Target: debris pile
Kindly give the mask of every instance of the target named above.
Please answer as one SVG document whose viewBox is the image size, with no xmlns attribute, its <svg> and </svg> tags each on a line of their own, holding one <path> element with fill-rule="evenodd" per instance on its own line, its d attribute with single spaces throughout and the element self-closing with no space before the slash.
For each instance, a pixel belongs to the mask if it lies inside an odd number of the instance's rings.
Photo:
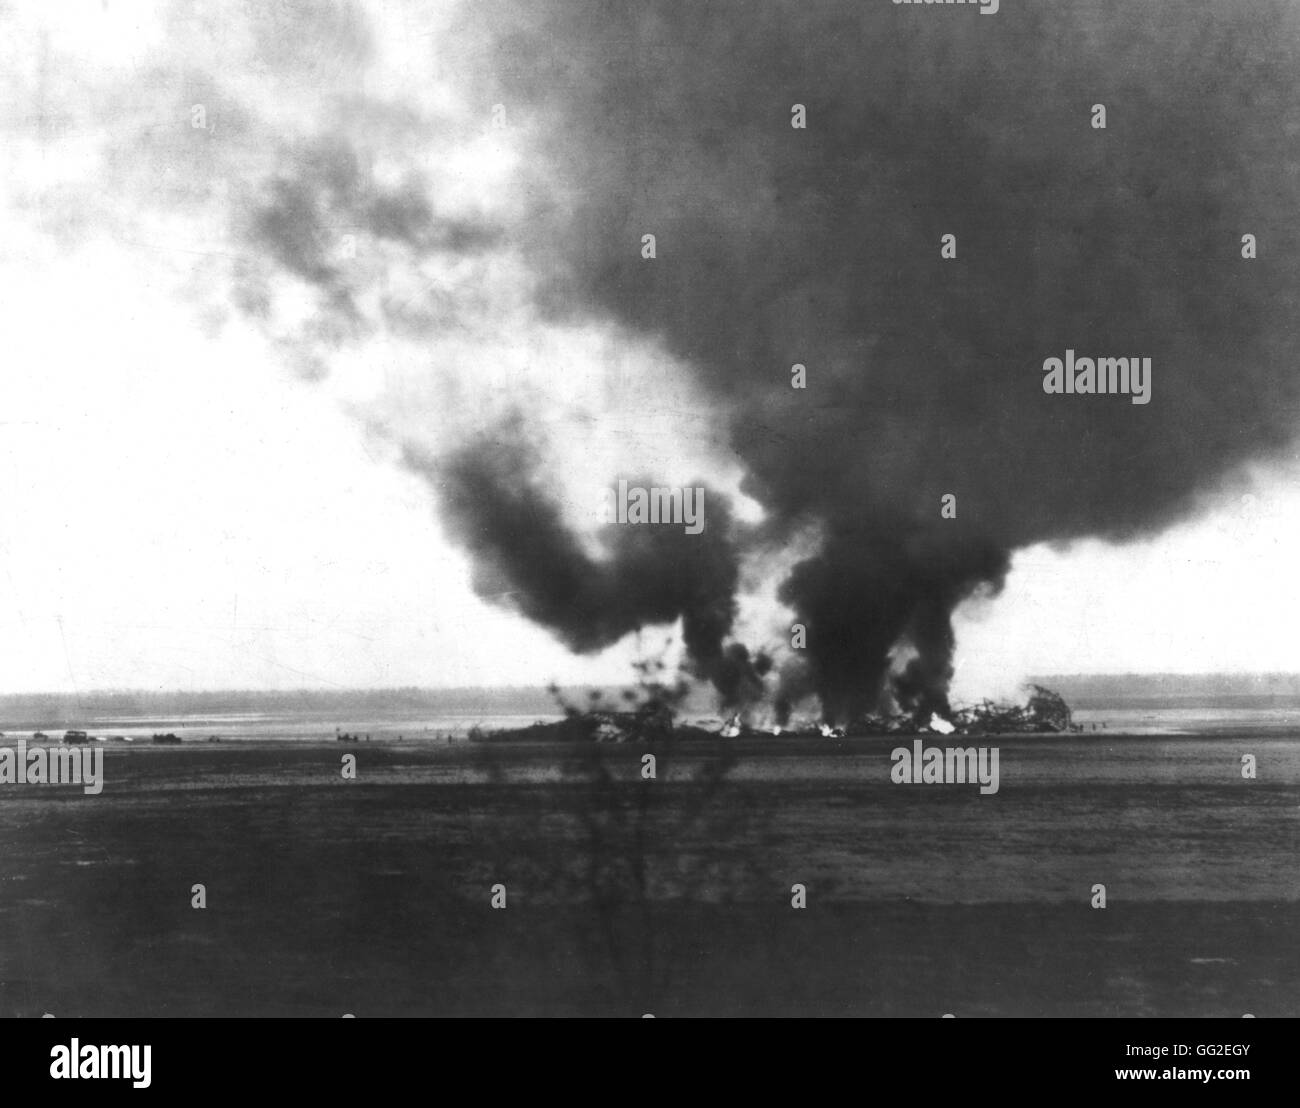
<svg viewBox="0 0 1300 1108">
<path fill-rule="evenodd" d="M 1028 701 L 1022 705 L 1006 705 L 986 700 L 977 705 L 955 710 L 947 718 L 934 712 L 926 720 L 905 712 L 874 713 L 860 717 L 846 726 L 822 724 L 789 728 L 780 733 L 837 738 L 856 735 L 947 734 L 963 735 L 1072 732 L 1082 729 L 1073 723 L 1071 710 L 1060 695 L 1041 686 L 1030 684 Z M 745 725 L 733 717 L 722 730 L 723 737 L 768 734 L 765 730 Z"/>
<path fill-rule="evenodd" d="M 1075 730 L 1070 709 L 1062 697 L 1053 691 L 1037 685 L 1030 685 L 1030 696 L 1025 705 L 1001 706 L 986 700 L 981 705 L 958 712 L 954 721 L 958 731 L 968 734 L 993 733 L 1055 733 Z"/>
<path fill-rule="evenodd" d="M 471 740 L 493 739 L 617 743 L 646 740 L 661 736 L 735 739 L 780 736 L 839 738 L 856 736 L 940 734 L 973 735 L 1037 734 L 1076 732 L 1083 728 L 1073 723 L 1071 710 L 1059 693 L 1031 683 L 1027 701 L 1020 705 L 999 704 L 986 699 L 980 704 L 951 711 L 947 717 L 932 712 L 927 719 L 905 712 L 878 713 L 863 716 L 843 727 L 820 723 L 784 726 L 757 726 L 736 713 L 719 722 L 698 721 L 692 725 L 676 721 L 674 706 L 669 700 L 653 698 L 627 711 L 602 707 L 597 696 L 586 709 L 564 703 L 565 718 L 551 722 L 538 721 L 529 727 L 486 733 L 475 727 Z M 340 735 L 343 741 L 355 741 L 356 736 Z"/>
<path fill-rule="evenodd" d="M 1061 733 L 1080 730 L 1073 722 L 1070 708 L 1058 693 L 1031 683 L 1029 699 L 1022 705 L 1003 705 L 986 699 L 978 705 L 955 710 L 948 720 L 935 714 L 927 725 L 919 724 L 912 716 L 904 714 L 866 717 L 850 730 L 860 733 L 883 734 L 936 732 L 947 734 L 977 735 L 982 734 Z"/>
</svg>

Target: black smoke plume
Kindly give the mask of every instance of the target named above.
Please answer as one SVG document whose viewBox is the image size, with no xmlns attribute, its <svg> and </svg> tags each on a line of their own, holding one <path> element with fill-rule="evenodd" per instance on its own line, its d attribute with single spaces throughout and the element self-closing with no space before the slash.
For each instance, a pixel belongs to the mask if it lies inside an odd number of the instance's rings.
<svg viewBox="0 0 1300 1108">
<path fill-rule="evenodd" d="M 727 500 L 705 495 L 704 529 L 691 535 L 680 525 L 627 526 L 611 520 L 598 533 L 599 555 L 591 554 L 564 521 L 562 504 L 541 478 L 540 460 L 517 419 L 499 428 L 500 435 L 477 439 L 447 456 L 430 458 L 408 450 L 406 465 L 425 474 L 440 496 L 445 523 L 474 557 L 476 592 L 514 607 L 528 618 L 553 630 L 573 651 L 594 652 L 645 626 L 682 621 L 683 639 L 695 675 L 713 683 L 725 706 L 740 706 L 759 695 L 766 659 L 752 659 L 742 644 L 725 642 L 735 619 L 739 570 Z M 653 487 L 653 480 L 629 480 L 629 486 Z"/>
<path fill-rule="evenodd" d="M 1204 493 L 1242 463 L 1282 451 L 1294 440 L 1300 379 L 1295 370 L 1300 40 L 1293 4 L 1005 4 L 995 17 L 970 8 L 904 7 L 884 3 L 625 0 L 533 0 L 474 6 L 485 102 L 499 101 L 533 127 L 537 206 L 521 235 L 549 280 L 545 306 L 558 318 L 608 318 L 655 336 L 699 374 L 749 471 L 747 489 L 769 512 L 768 539 L 812 520 L 825 526 L 824 548 L 795 568 L 780 592 L 807 625 L 809 680 L 832 719 L 873 706 L 885 689 L 894 651 L 911 651 L 892 691 L 918 715 L 945 708 L 954 647 L 951 611 L 976 588 L 998 589 L 1014 548 L 1093 535 L 1117 541 L 1153 532 L 1197 507 Z M 1070 347 L 1082 355 L 1152 357 L 1152 398 L 1045 395 L 1041 364 Z M 1259 259 L 1242 259 L 1241 234 L 1259 235 Z M 791 364 L 807 365 L 808 389 L 790 388 Z M 572 590 L 560 564 L 539 586 Z M 940 519 L 940 497 L 956 494 L 958 519 Z M 957 260 L 940 260 L 942 235 L 957 236 Z M 637 252 L 643 233 L 657 235 L 656 261 Z M 1093 128 L 1093 104 L 1106 105 L 1107 129 Z M 587 611 L 593 630 L 609 626 L 598 604 Z M 806 108 L 806 129 L 791 127 L 794 104 Z"/>
<path fill-rule="evenodd" d="M 481 592 L 508 600 L 578 650 L 601 649 L 635 627 L 682 618 L 696 665 L 736 699 L 762 674 L 729 639 L 736 608 L 737 559 L 752 542 L 768 549 L 814 527 L 825 541 L 784 580 L 779 593 L 808 628 L 807 652 L 781 666 L 780 706 L 811 690 L 833 721 L 873 707 L 889 694 L 919 716 L 947 709 L 955 607 L 976 590 L 997 591 L 1017 547 L 1093 536 L 1117 542 L 1152 533 L 1189 513 L 1240 467 L 1290 449 L 1297 425 L 1296 329 L 1300 14 L 1291 0 L 1003 4 L 996 16 L 972 6 L 902 5 L 860 0 L 484 0 L 467 5 L 451 49 L 470 102 L 504 107 L 526 149 L 518 192 L 527 210 L 509 226 L 441 233 L 414 191 L 370 201 L 365 218 L 410 249 L 473 252 L 507 241 L 541 278 L 536 307 L 557 322 L 612 322 L 650 338 L 692 371 L 768 519 L 750 532 L 733 526 L 713 499 L 704 536 L 657 527 L 608 530 L 596 556 L 563 525 L 559 502 L 538 483 L 536 459 L 489 436 L 443 459 L 410 449 L 406 458 L 437 489 L 453 534 L 475 554 Z M 277 182 L 272 220 L 254 221 L 280 263 L 325 289 L 343 314 L 352 302 L 336 271 L 312 257 L 319 211 L 356 191 L 353 161 L 318 155 L 315 187 Z M 1042 362 L 1070 349 L 1083 356 L 1151 357 L 1152 397 L 1045 395 Z M 1258 236 L 1259 258 L 1242 258 L 1241 236 Z M 807 389 L 791 389 L 793 364 L 807 366 Z M 941 236 L 956 236 L 957 258 L 940 258 Z M 657 258 L 641 258 L 642 235 L 656 235 Z M 957 497 L 957 518 L 940 518 L 943 495 Z M 803 105 L 807 127 L 791 127 L 793 105 Z M 1106 129 L 1093 128 L 1094 105 L 1105 105 Z"/>
</svg>

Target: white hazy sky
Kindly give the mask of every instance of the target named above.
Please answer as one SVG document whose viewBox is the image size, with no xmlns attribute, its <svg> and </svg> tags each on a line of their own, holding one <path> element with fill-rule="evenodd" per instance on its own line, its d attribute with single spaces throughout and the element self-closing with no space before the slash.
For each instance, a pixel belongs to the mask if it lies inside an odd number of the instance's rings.
<svg viewBox="0 0 1300 1108">
<path fill-rule="evenodd" d="M 549 634 L 474 596 L 466 558 L 443 539 L 426 486 L 395 463 L 393 446 L 356 416 L 356 389 L 308 383 L 287 368 L 265 333 L 235 314 L 215 324 L 183 285 L 203 278 L 205 256 L 221 251 L 197 231 L 151 238 L 110 223 L 67 242 L 33 196 L 61 181 L 94 182 L 112 126 L 88 116 L 59 135 L 37 140 L 34 61 L 46 48 L 61 52 L 91 79 L 130 71 L 157 45 L 158 25 L 148 8 L 97 2 L 22 9 L 10 20 L 3 62 L 26 72 L 9 84 L 0 149 L 0 321 L 0 692 L 118 687 L 178 688 L 512 684 L 624 680 L 636 645 L 628 641 L 599 658 L 571 657 Z M 1003 595 L 959 612 L 957 699 L 1009 692 L 1026 673 L 1300 670 L 1300 579 L 1294 570 L 1300 530 L 1300 467 L 1265 470 L 1210 502 L 1205 514 L 1145 544 L 1021 550 Z M 589 335 L 548 336 L 570 385 L 600 348 Z"/>
</svg>

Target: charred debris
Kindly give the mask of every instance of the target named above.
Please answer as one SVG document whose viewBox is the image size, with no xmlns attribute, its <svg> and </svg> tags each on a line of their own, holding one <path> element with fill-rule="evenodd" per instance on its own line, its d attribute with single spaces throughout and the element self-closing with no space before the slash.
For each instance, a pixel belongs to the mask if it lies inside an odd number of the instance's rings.
<svg viewBox="0 0 1300 1108">
<path fill-rule="evenodd" d="M 1029 696 L 1024 704 L 1002 704 L 988 700 L 924 720 L 911 713 L 869 714 L 843 726 L 812 723 L 784 726 L 752 724 L 736 714 L 719 726 L 681 722 L 679 710 L 688 690 L 683 682 L 670 686 L 652 680 L 622 694 L 627 707 L 609 705 L 600 692 L 589 693 L 589 703 L 583 707 L 565 700 L 554 686 L 551 691 L 564 711 L 565 719 L 506 731 L 472 734 L 470 738 L 487 740 L 586 741 L 616 743 L 667 738 L 706 739 L 773 736 L 848 737 L 883 735 L 987 735 L 1071 733 L 1083 730 L 1073 719 L 1071 710 L 1062 695 L 1037 684 L 1027 685 Z"/>
</svg>

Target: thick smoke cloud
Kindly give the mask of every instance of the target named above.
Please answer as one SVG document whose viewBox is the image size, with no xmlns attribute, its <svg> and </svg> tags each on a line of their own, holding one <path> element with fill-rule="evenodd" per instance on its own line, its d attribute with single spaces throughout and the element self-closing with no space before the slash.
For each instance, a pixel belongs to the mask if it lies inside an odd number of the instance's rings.
<svg viewBox="0 0 1300 1108">
<path fill-rule="evenodd" d="M 1195 509 L 1203 495 L 1240 464 L 1287 449 L 1296 430 L 1297 169 L 1293 152 L 1300 99 L 1300 22 L 1291 3 L 1006 4 L 995 18 L 970 9 L 813 0 L 785 3 L 535 0 L 472 5 L 465 31 L 483 47 L 471 60 L 484 105 L 499 101 L 527 130 L 535 207 L 516 232 L 547 283 L 543 305 L 556 319 L 610 319 L 657 338 L 696 371 L 749 474 L 746 489 L 769 513 L 764 542 L 819 522 L 825 545 L 791 572 L 780 593 L 809 627 L 806 680 L 831 718 L 873 708 L 898 657 L 895 696 L 918 713 L 944 709 L 953 649 L 951 610 L 976 588 L 998 589 L 1016 547 L 1093 535 L 1118 541 L 1152 532 Z M 548 539 L 546 568 L 505 574 L 529 594 L 524 607 L 582 649 L 645 615 L 606 613 L 610 595 L 568 607 L 588 566 Z M 1072 349 L 1083 355 L 1151 357 L 1153 397 L 1144 407 L 1123 396 L 1045 395 L 1042 362 Z M 453 514 L 485 558 L 548 535 L 544 512 L 529 532 L 493 529 L 494 500 L 462 498 Z M 655 586 L 654 561 L 633 544 L 618 551 L 615 580 Z M 1259 260 L 1241 258 L 1241 234 L 1259 236 Z M 808 366 L 808 389 L 790 388 L 791 364 Z M 958 519 L 940 519 L 940 497 L 957 495 Z M 657 235 L 657 259 L 640 258 L 640 235 Z M 940 260 L 942 235 L 957 236 L 957 260 Z M 791 105 L 806 106 L 807 129 L 791 128 Z M 1093 104 L 1106 105 L 1107 129 L 1091 127 Z M 727 587 L 726 573 L 692 587 Z"/>
<path fill-rule="evenodd" d="M 762 526 L 740 526 L 710 487 L 706 534 L 631 526 L 580 536 L 547 478 L 549 415 L 538 393 L 502 397 L 521 423 L 467 412 L 462 387 L 482 366 L 415 398 L 396 389 L 384 428 L 437 496 L 450 535 L 474 556 L 479 590 L 551 629 L 575 651 L 601 650 L 634 628 L 682 619 L 694 666 L 733 703 L 750 698 L 767 663 L 731 640 L 745 558 L 822 539 L 785 577 L 777 593 L 807 628 L 807 649 L 782 662 L 778 704 L 815 692 L 832 720 L 874 708 L 887 696 L 923 717 L 945 709 L 954 648 L 951 613 L 967 596 L 1000 588 L 1015 549 L 1040 542 L 1139 538 L 1188 515 L 1241 466 L 1291 449 L 1300 402 L 1295 360 L 1300 173 L 1293 154 L 1300 108 L 1300 11 L 1292 2 L 1004 3 L 1000 11 L 853 0 L 473 0 L 453 28 L 392 63 L 394 13 L 381 34 L 349 3 L 322 24 L 313 5 L 291 5 L 293 27 L 253 20 L 249 72 L 190 81 L 177 103 L 204 97 L 219 106 L 226 129 L 204 148 L 230 182 L 240 240 L 234 303 L 274 335 L 303 375 L 323 378 L 338 353 L 372 340 L 398 351 L 456 336 L 468 350 L 526 318 L 635 336 L 692 373 L 705 420 L 746 473 L 744 489 L 767 513 Z M 1042 363 L 1066 353 L 1152 359 L 1151 400 L 1044 394 Z M 521 159 L 504 207 L 467 205 L 454 154 L 484 140 L 496 104 L 510 123 L 502 138 Z M 420 422 L 445 429 L 447 414 L 479 429 L 443 449 Z M 298 319 L 276 297 L 286 282 L 310 289 L 313 306 Z M 437 83 L 450 80 L 473 118 L 442 111 Z M 353 231 L 367 240 L 358 257 L 339 257 L 340 239 Z M 365 78 L 384 57 L 390 69 L 377 94 Z M 285 42 L 310 32 L 320 49 L 291 51 Z M 241 106 L 240 88 L 251 76 L 264 92 Z M 1258 236 L 1259 258 L 1241 258 L 1245 233 Z M 790 388 L 793 364 L 807 366 L 807 389 Z M 957 496 L 957 519 L 940 518 L 943 495 Z M 641 235 L 656 235 L 657 258 L 641 258 Z M 940 239 L 956 236 L 957 258 L 941 259 Z M 1106 105 L 1106 129 L 1092 128 L 1093 105 Z M 794 104 L 805 106 L 807 128 L 790 127 Z M 421 25 L 418 3 L 398 23 Z"/>
<path fill-rule="evenodd" d="M 510 600 L 523 615 L 552 629 L 575 652 L 602 650 L 642 626 L 682 621 L 684 642 L 698 677 L 712 681 L 727 705 L 742 704 L 758 691 L 763 660 L 752 661 L 743 645 L 725 642 L 735 619 L 739 570 L 726 501 L 710 501 L 703 531 L 691 535 L 681 527 L 628 527 L 609 520 L 598 537 L 604 550 L 595 558 L 564 522 L 563 505 L 539 477 L 542 462 L 528 441 L 528 427 L 517 420 L 503 425 L 491 439 L 479 439 L 447 456 L 430 458 L 408 450 L 405 464 L 425 474 L 438 493 L 445 520 L 475 557 L 475 587 L 482 596 Z M 652 487 L 648 477 L 630 484 Z"/>
</svg>

